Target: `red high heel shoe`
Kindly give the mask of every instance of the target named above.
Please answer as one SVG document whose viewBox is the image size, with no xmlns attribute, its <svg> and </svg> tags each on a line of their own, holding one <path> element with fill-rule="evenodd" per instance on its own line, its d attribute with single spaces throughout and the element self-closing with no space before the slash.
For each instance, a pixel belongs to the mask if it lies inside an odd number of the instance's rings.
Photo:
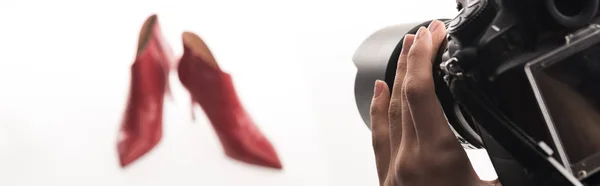
<svg viewBox="0 0 600 186">
<path fill-rule="evenodd" d="M 120 132 L 117 148 L 119 155 L 121 167 L 125 167 L 148 152 L 157 145 L 162 136 L 163 104 L 165 94 L 168 94 L 168 78 L 170 63 L 173 58 L 171 49 L 162 37 L 158 21 L 156 15 L 151 15 L 145 22 L 140 33 L 137 54 L 135 61 L 131 67 L 131 81 L 129 97 Z"/>
<path fill-rule="evenodd" d="M 178 74 L 181 82 L 190 93 L 192 98 L 192 106 L 198 103 L 204 111 L 212 124 L 223 146 L 225 153 L 230 157 L 247 163 L 279 169 L 281 169 L 282 165 L 274 148 L 255 125 L 239 101 L 230 75 L 222 71 L 219 67 L 211 52 L 201 38 L 192 33 L 187 32 L 182 35 L 184 48 L 184 52 L 178 66 Z"/>
</svg>

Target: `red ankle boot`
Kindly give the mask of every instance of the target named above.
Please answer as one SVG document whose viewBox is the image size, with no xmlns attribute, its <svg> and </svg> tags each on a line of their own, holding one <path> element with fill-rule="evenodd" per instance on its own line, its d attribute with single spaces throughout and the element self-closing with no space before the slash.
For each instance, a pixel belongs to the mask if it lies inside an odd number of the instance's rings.
<svg viewBox="0 0 600 186">
<path fill-rule="evenodd" d="M 165 94 L 168 93 L 168 78 L 170 63 L 173 58 L 171 49 L 162 37 L 158 21 L 156 15 L 151 15 L 145 22 L 140 33 L 137 53 L 135 61 L 131 67 L 131 81 L 129 97 L 120 132 L 117 148 L 119 155 L 121 167 L 125 167 L 148 152 L 157 145 L 162 136 L 163 104 Z"/>
<path fill-rule="evenodd" d="M 192 99 L 192 105 L 199 104 L 211 122 L 223 146 L 225 153 L 232 158 L 248 163 L 272 168 L 281 169 L 282 165 L 278 157 L 276 152 L 271 144 L 255 125 L 239 101 L 230 75 L 222 71 L 219 67 L 211 52 L 201 38 L 192 33 L 185 32 L 182 37 L 184 48 L 184 52 L 182 57 L 178 66 L 178 73 L 180 80 L 186 89 L 190 92 Z"/>
</svg>

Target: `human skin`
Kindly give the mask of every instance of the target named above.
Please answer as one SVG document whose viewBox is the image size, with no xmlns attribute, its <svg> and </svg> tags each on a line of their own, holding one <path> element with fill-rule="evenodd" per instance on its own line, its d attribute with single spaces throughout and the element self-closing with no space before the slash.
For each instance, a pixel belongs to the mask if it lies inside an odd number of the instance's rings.
<svg viewBox="0 0 600 186">
<path fill-rule="evenodd" d="M 446 30 L 444 24 L 439 21 L 434 21 L 426 28 L 422 26 L 415 35 L 407 35 L 404 40 L 402 51 L 398 62 L 398 66 L 393 88 L 391 93 L 386 83 L 380 80 L 376 81 L 371 110 L 372 137 L 380 185 L 385 186 L 471 186 L 500 185 L 498 181 L 484 181 L 480 180 L 471 165 L 466 153 L 456 139 L 448 125 L 435 93 L 432 72 L 432 64 L 439 47 L 446 37 Z"/>
</svg>

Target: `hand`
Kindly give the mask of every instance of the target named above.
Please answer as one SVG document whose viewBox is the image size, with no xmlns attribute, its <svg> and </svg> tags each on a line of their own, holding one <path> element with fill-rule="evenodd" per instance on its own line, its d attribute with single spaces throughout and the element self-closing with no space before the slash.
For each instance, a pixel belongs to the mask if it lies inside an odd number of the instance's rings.
<svg viewBox="0 0 600 186">
<path fill-rule="evenodd" d="M 371 107 L 371 119 L 373 142 L 380 184 L 384 186 L 465 186 L 492 185 L 479 180 L 464 150 L 458 142 L 448 125 L 435 93 L 432 72 L 432 62 L 439 47 L 445 38 L 446 32 L 444 24 L 439 21 L 434 21 L 427 28 L 421 27 L 416 35 L 406 35 L 399 60 L 393 89 L 391 95 L 388 87 L 385 82 L 378 80 L 375 84 L 375 91 Z"/>
</svg>

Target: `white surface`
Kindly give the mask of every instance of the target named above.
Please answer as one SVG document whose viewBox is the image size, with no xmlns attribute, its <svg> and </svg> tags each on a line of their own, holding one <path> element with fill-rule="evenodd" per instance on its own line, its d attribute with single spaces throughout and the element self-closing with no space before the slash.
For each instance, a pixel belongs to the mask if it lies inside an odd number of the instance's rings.
<svg viewBox="0 0 600 186">
<path fill-rule="evenodd" d="M 88 1 L 62 0 L 44 1 L 11 0 L 0 2 L 0 157 L 0 185 L 13 186 L 55 185 L 60 186 L 85 186 L 244 185 L 260 186 L 341 185 L 378 185 L 369 132 L 364 126 L 354 104 L 353 87 L 355 69 L 351 61 L 352 53 L 368 35 L 382 27 L 394 24 L 441 17 L 452 17 L 455 13 L 453 0 L 430 0 L 408 1 L 403 0 L 327 1 L 312 0 L 294 1 L 259 0 L 247 1 L 116 1 Z M 284 171 L 278 172 L 238 163 L 225 157 L 212 129 L 200 110 L 196 111 L 199 118 L 195 124 L 190 121 L 189 98 L 174 73 L 170 78 L 174 99 L 165 103 L 164 138 L 153 151 L 125 170 L 119 169 L 115 146 L 119 124 L 125 104 L 129 81 L 129 66 L 132 62 L 139 28 L 146 16 L 157 11 L 165 36 L 177 54 L 181 53 L 180 33 L 184 30 L 192 31 L 203 37 L 223 67 L 232 74 L 242 100 L 256 122 L 276 147 L 284 165 Z M 474 155 L 476 168 L 483 179 L 493 178 L 494 174 L 484 154 Z"/>
</svg>

